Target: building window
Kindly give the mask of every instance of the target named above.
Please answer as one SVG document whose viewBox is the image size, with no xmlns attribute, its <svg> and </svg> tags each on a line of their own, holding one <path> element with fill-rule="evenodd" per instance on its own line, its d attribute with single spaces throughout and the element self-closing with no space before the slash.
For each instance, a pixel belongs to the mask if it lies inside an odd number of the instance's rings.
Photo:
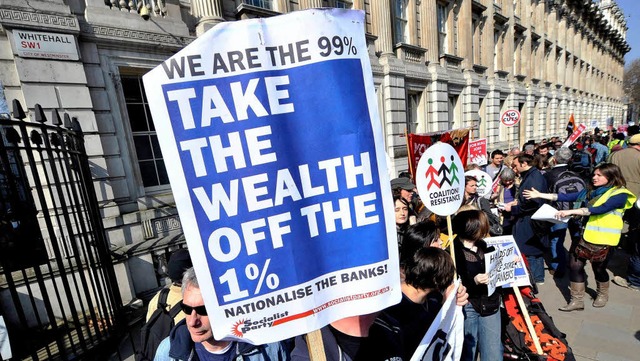
<svg viewBox="0 0 640 361">
<path fill-rule="evenodd" d="M 407 93 L 407 107 L 406 111 L 407 129 L 407 133 L 415 133 L 417 130 L 419 122 L 419 115 L 420 93 Z"/>
<path fill-rule="evenodd" d="M 334 7 L 337 8 L 348 9 L 352 9 L 353 5 L 351 0 L 334 0 Z"/>
<path fill-rule="evenodd" d="M 164 163 L 153 122 L 151 116 L 147 99 L 142 84 L 142 79 L 140 75 L 123 75 L 121 78 L 122 85 L 134 146 L 140 173 L 144 187 L 151 187 L 169 184 L 167 173 Z"/>
<path fill-rule="evenodd" d="M 456 95 L 450 95 L 448 98 L 448 123 L 451 129 L 456 129 L 461 127 L 461 118 L 459 113 L 458 98 L 460 98 Z"/>
<path fill-rule="evenodd" d="M 273 1 L 271 0 L 244 0 L 244 3 L 250 5 L 266 9 L 273 10 Z"/>
<path fill-rule="evenodd" d="M 408 0 L 394 0 L 395 3 L 393 12 L 394 14 L 394 43 L 408 43 L 407 34 L 407 30 L 406 32 L 408 22 L 407 15 Z"/>
<path fill-rule="evenodd" d="M 447 6 L 441 3 L 437 3 L 437 26 L 439 35 L 438 38 L 438 47 L 439 55 L 444 55 L 447 51 L 447 34 L 446 30 L 447 26 L 447 19 L 448 15 Z"/>
</svg>

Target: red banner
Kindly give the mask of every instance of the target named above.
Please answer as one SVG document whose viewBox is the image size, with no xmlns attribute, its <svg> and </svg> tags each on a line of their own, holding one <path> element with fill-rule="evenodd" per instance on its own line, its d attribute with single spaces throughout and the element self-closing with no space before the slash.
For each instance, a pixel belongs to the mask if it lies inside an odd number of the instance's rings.
<svg viewBox="0 0 640 361">
<path fill-rule="evenodd" d="M 439 141 L 446 143 L 454 147 L 461 160 L 463 166 L 466 166 L 467 162 L 470 129 L 466 128 L 464 129 L 460 129 L 437 132 L 421 134 L 408 133 L 409 161 L 410 169 L 413 177 L 419 160 L 427 148 Z"/>
<path fill-rule="evenodd" d="M 564 142 L 562 146 L 564 147 L 568 147 L 576 141 L 582 134 L 586 128 L 586 125 L 582 124 L 580 124 L 577 129 L 574 130 L 574 131 L 568 139 Z"/>
</svg>

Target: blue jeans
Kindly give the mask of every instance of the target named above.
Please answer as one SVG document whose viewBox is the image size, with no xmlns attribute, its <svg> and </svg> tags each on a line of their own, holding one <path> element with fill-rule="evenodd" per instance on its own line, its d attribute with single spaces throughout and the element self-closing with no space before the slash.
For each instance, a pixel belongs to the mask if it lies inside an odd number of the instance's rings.
<svg viewBox="0 0 640 361">
<path fill-rule="evenodd" d="M 470 303 L 463 307 L 464 321 L 464 340 L 461 358 L 461 361 L 476 361 L 476 351 L 479 352 L 481 360 L 503 360 L 503 348 L 501 340 L 502 331 L 501 330 L 501 315 L 500 311 L 488 316 L 480 316 L 475 310 Z"/>
<path fill-rule="evenodd" d="M 564 246 L 564 242 L 568 225 L 569 224 L 563 223 L 559 224 L 556 224 L 551 228 L 549 238 L 551 254 L 552 258 L 550 266 L 554 271 L 559 271 L 563 274 L 566 268 L 567 252 Z"/>
<path fill-rule="evenodd" d="M 525 256 L 529 264 L 529 268 L 530 268 L 533 279 L 536 283 L 544 282 L 545 275 L 544 270 L 544 258 L 541 254 L 541 256 Z"/>
</svg>

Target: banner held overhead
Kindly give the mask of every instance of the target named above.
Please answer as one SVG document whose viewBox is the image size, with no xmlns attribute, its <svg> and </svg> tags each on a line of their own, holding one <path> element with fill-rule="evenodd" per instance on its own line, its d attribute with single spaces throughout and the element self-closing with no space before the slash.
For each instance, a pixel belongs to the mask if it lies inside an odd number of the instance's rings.
<svg viewBox="0 0 640 361">
<path fill-rule="evenodd" d="M 216 340 L 235 339 L 257 344 L 277 341 L 317 329 L 340 318 L 378 311 L 400 301 L 398 252 L 390 186 L 372 76 L 365 39 L 363 11 L 336 9 L 312 9 L 275 17 L 219 24 L 143 77 L 165 163 L 172 166 L 169 178 Z"/>
</svg>

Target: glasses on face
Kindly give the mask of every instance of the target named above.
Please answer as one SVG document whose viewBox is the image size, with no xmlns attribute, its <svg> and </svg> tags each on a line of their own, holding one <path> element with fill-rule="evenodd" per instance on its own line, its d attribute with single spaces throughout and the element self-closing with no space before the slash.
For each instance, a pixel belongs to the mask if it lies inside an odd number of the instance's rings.
<svg viewBox="0 0 640 361">
<path fill-rule="evenodd" d="M 190 306 L 181 302 L 181 310 L 187 315 L 191 315 L 193 310 L 195 310 L 198 315 L 203 316 L 207 316 L 207 312 L 205 307 L 204 305 L 198 306 Z"/>
</svg>

